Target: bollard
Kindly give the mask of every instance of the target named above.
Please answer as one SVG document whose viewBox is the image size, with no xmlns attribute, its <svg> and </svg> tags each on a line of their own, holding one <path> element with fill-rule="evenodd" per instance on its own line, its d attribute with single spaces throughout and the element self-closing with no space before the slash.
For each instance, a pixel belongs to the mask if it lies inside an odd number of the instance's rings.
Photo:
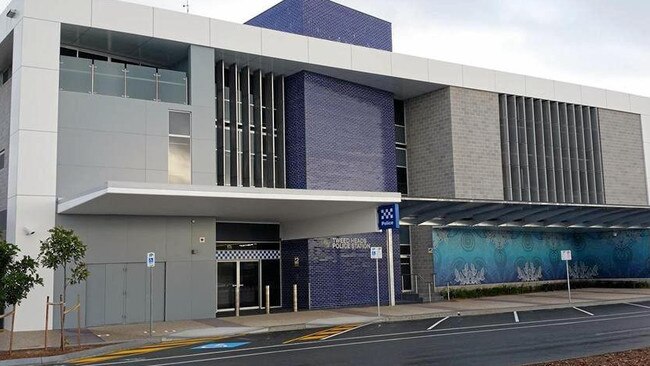
<svg viewBox="0 0 650 366">
<path fill-rule="evenodd" d="M 239 286 L 235 286 L 235 316 L 238 317 L 240 316 L 240 291 Z"/>
<path fill-rule="evenodd" d="M 265 300 L 266 314 L 270 314 L 270 287 L 271 286 L 267 285 L 265 287 L 265 293 L 266 297 Z"/>
<path fill-rule="evenodd" d="M 431 303 L 432 301 L 431 289 L 431 285 L 429 282 L 428 287 L 429 302 Z"/>
<path fill-rule="evenodd" d="M 447 283 L 447 293 L 448 301 L 450 301 L 450 292 L 449 283 Z"/>
<path fill-rule="evenodd" d="M 293 287 L 293 311 L 296 312 L 298 311 L 298 303 L 297 288 L 297 284 L 294 284 Z"/>
</svg>

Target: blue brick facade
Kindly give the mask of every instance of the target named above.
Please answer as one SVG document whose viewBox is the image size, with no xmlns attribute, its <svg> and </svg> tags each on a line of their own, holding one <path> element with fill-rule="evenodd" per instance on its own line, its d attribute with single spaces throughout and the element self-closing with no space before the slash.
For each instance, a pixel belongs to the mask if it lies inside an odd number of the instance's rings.
<svg viewBox="0 0 650 366">
<path fill-rule="evenodd" d="M 397 191 L 395 154 L 394 105 L 393 95 L 388 92 L 310 72 L 300 72 L 286 78 L 286 116 L 287 180 L 289 188 L 304 189 L 378 191 Z"/>
<path fill-rule="evenodd" d="M 287 241 L 282 243 L 283 305 L 289 309 L 292 305 L 292 287 L 295 282 L 298 286 L 299 304 L 300 309 L 320 309 L 372 305 L 376 304 L 376 272 L 375 261 L 370 258 L 370 249 L 366 246 L 381 246 L 383 250 L 383 259 L 379 261 L 380 300 L 383 305 L 388 304 L 388 279 L 386 241 L 384 233 L 369 233 L 340 237 L 339 239 L 350 239 L 352 243 L 364 242 L 356 248 L 338 248 L 332 245 L 334 238 Z M 401 288 L 399 249 L 399 234 L 393 234 L 393 249 L 394 267 L 396 271 L 395 284 L 396 299 L 400 300 Z M 295 257 L 300 257 L 300 267 L 295 267 L 293 263 Z M 304 257 L 309 259 L 303 263 Z"/>
<path fill-rule="evenodd" d="M 285 0 L 250 20 L 245 24 L 281 31 L 366 47 L 392 51 L 392 28 L 391 23 L 366 14 L 328 0 Z"/>
<path fill-rule="evenodd" d="M 394 98 L 392 93 L 306 71 L 302 71 L 285 78 L 285 125 L 287 187 L 294 189 L 397 192 L 394 116 Z M 292 307 L 292 286 L 298 284 L 299 308 L 329 308 L 347 306 L 370 305 L 376 303 L 375 262 L 371 260 L 368 245 L 384 247 L 384 258 L 380 264 L 381 299 L 384 304 L 388 301 L 388 278 L 384 233 L 365 233 L 342 238 L 365 242 L 364 246 L 347 249 L 332 247 L 329 243 L 336 238 L 298 240 L 285 242 L 281 244 L 283 295 L 284 307 Z M 285 0 L 251 20 L 247 24 L 275 30 L 390 51 L 392 47 L 392 32 L 390 23 L 327 0 Z M 394 259 L 396 298 L 401 296 L 401 284 L 398 234 L 394 234 Z M 299 258 L 299 265 L 295 267 L 294 258 Z"/>
</svg>

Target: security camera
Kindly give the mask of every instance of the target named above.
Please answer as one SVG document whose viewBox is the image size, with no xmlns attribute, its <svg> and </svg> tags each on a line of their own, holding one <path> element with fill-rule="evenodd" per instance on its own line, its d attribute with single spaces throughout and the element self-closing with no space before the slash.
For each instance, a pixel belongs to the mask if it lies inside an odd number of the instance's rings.
<svg viewBox="0 0 650 366">
<path fill-rule="evenodd" d="M 7 17 L 10 18 L 14 18 L 17 14 L 17 10 L 15 9 L 10 9 L 6 14 Z"/>
<path fill-rule="evenodd" d="M 31 229 L 33 228 L 28 227 L 24 227 L 24 231 L 25 235 L 29 236 L 35 234 L 35 230 Z"/>
</svg>

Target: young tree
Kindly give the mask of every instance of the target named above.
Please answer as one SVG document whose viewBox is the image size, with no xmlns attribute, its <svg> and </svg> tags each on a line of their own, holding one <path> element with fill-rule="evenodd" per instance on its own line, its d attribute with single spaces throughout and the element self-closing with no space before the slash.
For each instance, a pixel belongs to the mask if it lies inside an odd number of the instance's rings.
<svg viewBox="0 0 650 366">
<path fill-rule="evenodd" d="M 17 246 L 0 239 L 0 309 L 5 309 L 8 304 L 15 309 L 28 294 L 35 285 L 43 285 L 43 279 L 38 275 L 37 271 L 38 265 L 37 261 L 28 256 L 23 256 L 22 260 L 16 260 L 20 251 Z M 11 354 L 13 339 L 13 326 L 9 346 L 9 351 Z"/>
<path fill-rule="evenodd" d="M 63 303 L 66 301 L 67 286 L 76 284 L 86 280 L 89 274 L 84 259 L 87 247 L 73 231 L 58 226 L 49 230 L 50 236 L 45 241 L 41 241 L 41 245 L 39 257 L 42 266 L 55 270 L 61 268 L 63 271 Z"/>
</svg>

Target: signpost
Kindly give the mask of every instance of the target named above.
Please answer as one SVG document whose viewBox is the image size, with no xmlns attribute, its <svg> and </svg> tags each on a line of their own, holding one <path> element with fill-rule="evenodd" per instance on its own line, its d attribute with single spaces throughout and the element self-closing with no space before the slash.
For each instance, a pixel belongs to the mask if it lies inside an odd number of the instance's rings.
<svg viewBox="0 0 650 366">
<path fill-rule="evenodd" d="M 382 259 L 382 248 L 380 247 L 371 247 L 371 259 L 375 259 L 376 263 L 376 282 L 377 304 L 377 316 L 380 317 L 380 299 L 379 276 L 379 260 Z"/>
<path fill-rule="evenodd" d="M 561 253 L 561 260 L 565 261 L 566 267 L 567 284 L 569 301 L 571 303 L 572 301 L 571 296 L 570 279 L 569 268 L 569 264 L 568 264 L 572 259 L 572 254 L 571 250 L 562 250 Z"/>
<path fill-rule="evenodd" d="M 153 269 L 155 266 L 155 252 L 149 252 L 146 259 L 147 267 L 149 268 L 150 282 L 149 296 L 150 308 L 149 337 L 152 337 L 153 319 Z"/>
<path fill-rule="evenodd" d="M 393 250 L 393 246 L 392 229 L 399 229 L 399 204 L 392 204 L 387 205 L 379 206 L 377 211 L 378 221 L 378 229 L 386 231 L 387 247 L 387 253 L 389 289 L 389 302 L 390 306 L 395 306 L 395 294 L 394 273 Z"/>
</svg>

